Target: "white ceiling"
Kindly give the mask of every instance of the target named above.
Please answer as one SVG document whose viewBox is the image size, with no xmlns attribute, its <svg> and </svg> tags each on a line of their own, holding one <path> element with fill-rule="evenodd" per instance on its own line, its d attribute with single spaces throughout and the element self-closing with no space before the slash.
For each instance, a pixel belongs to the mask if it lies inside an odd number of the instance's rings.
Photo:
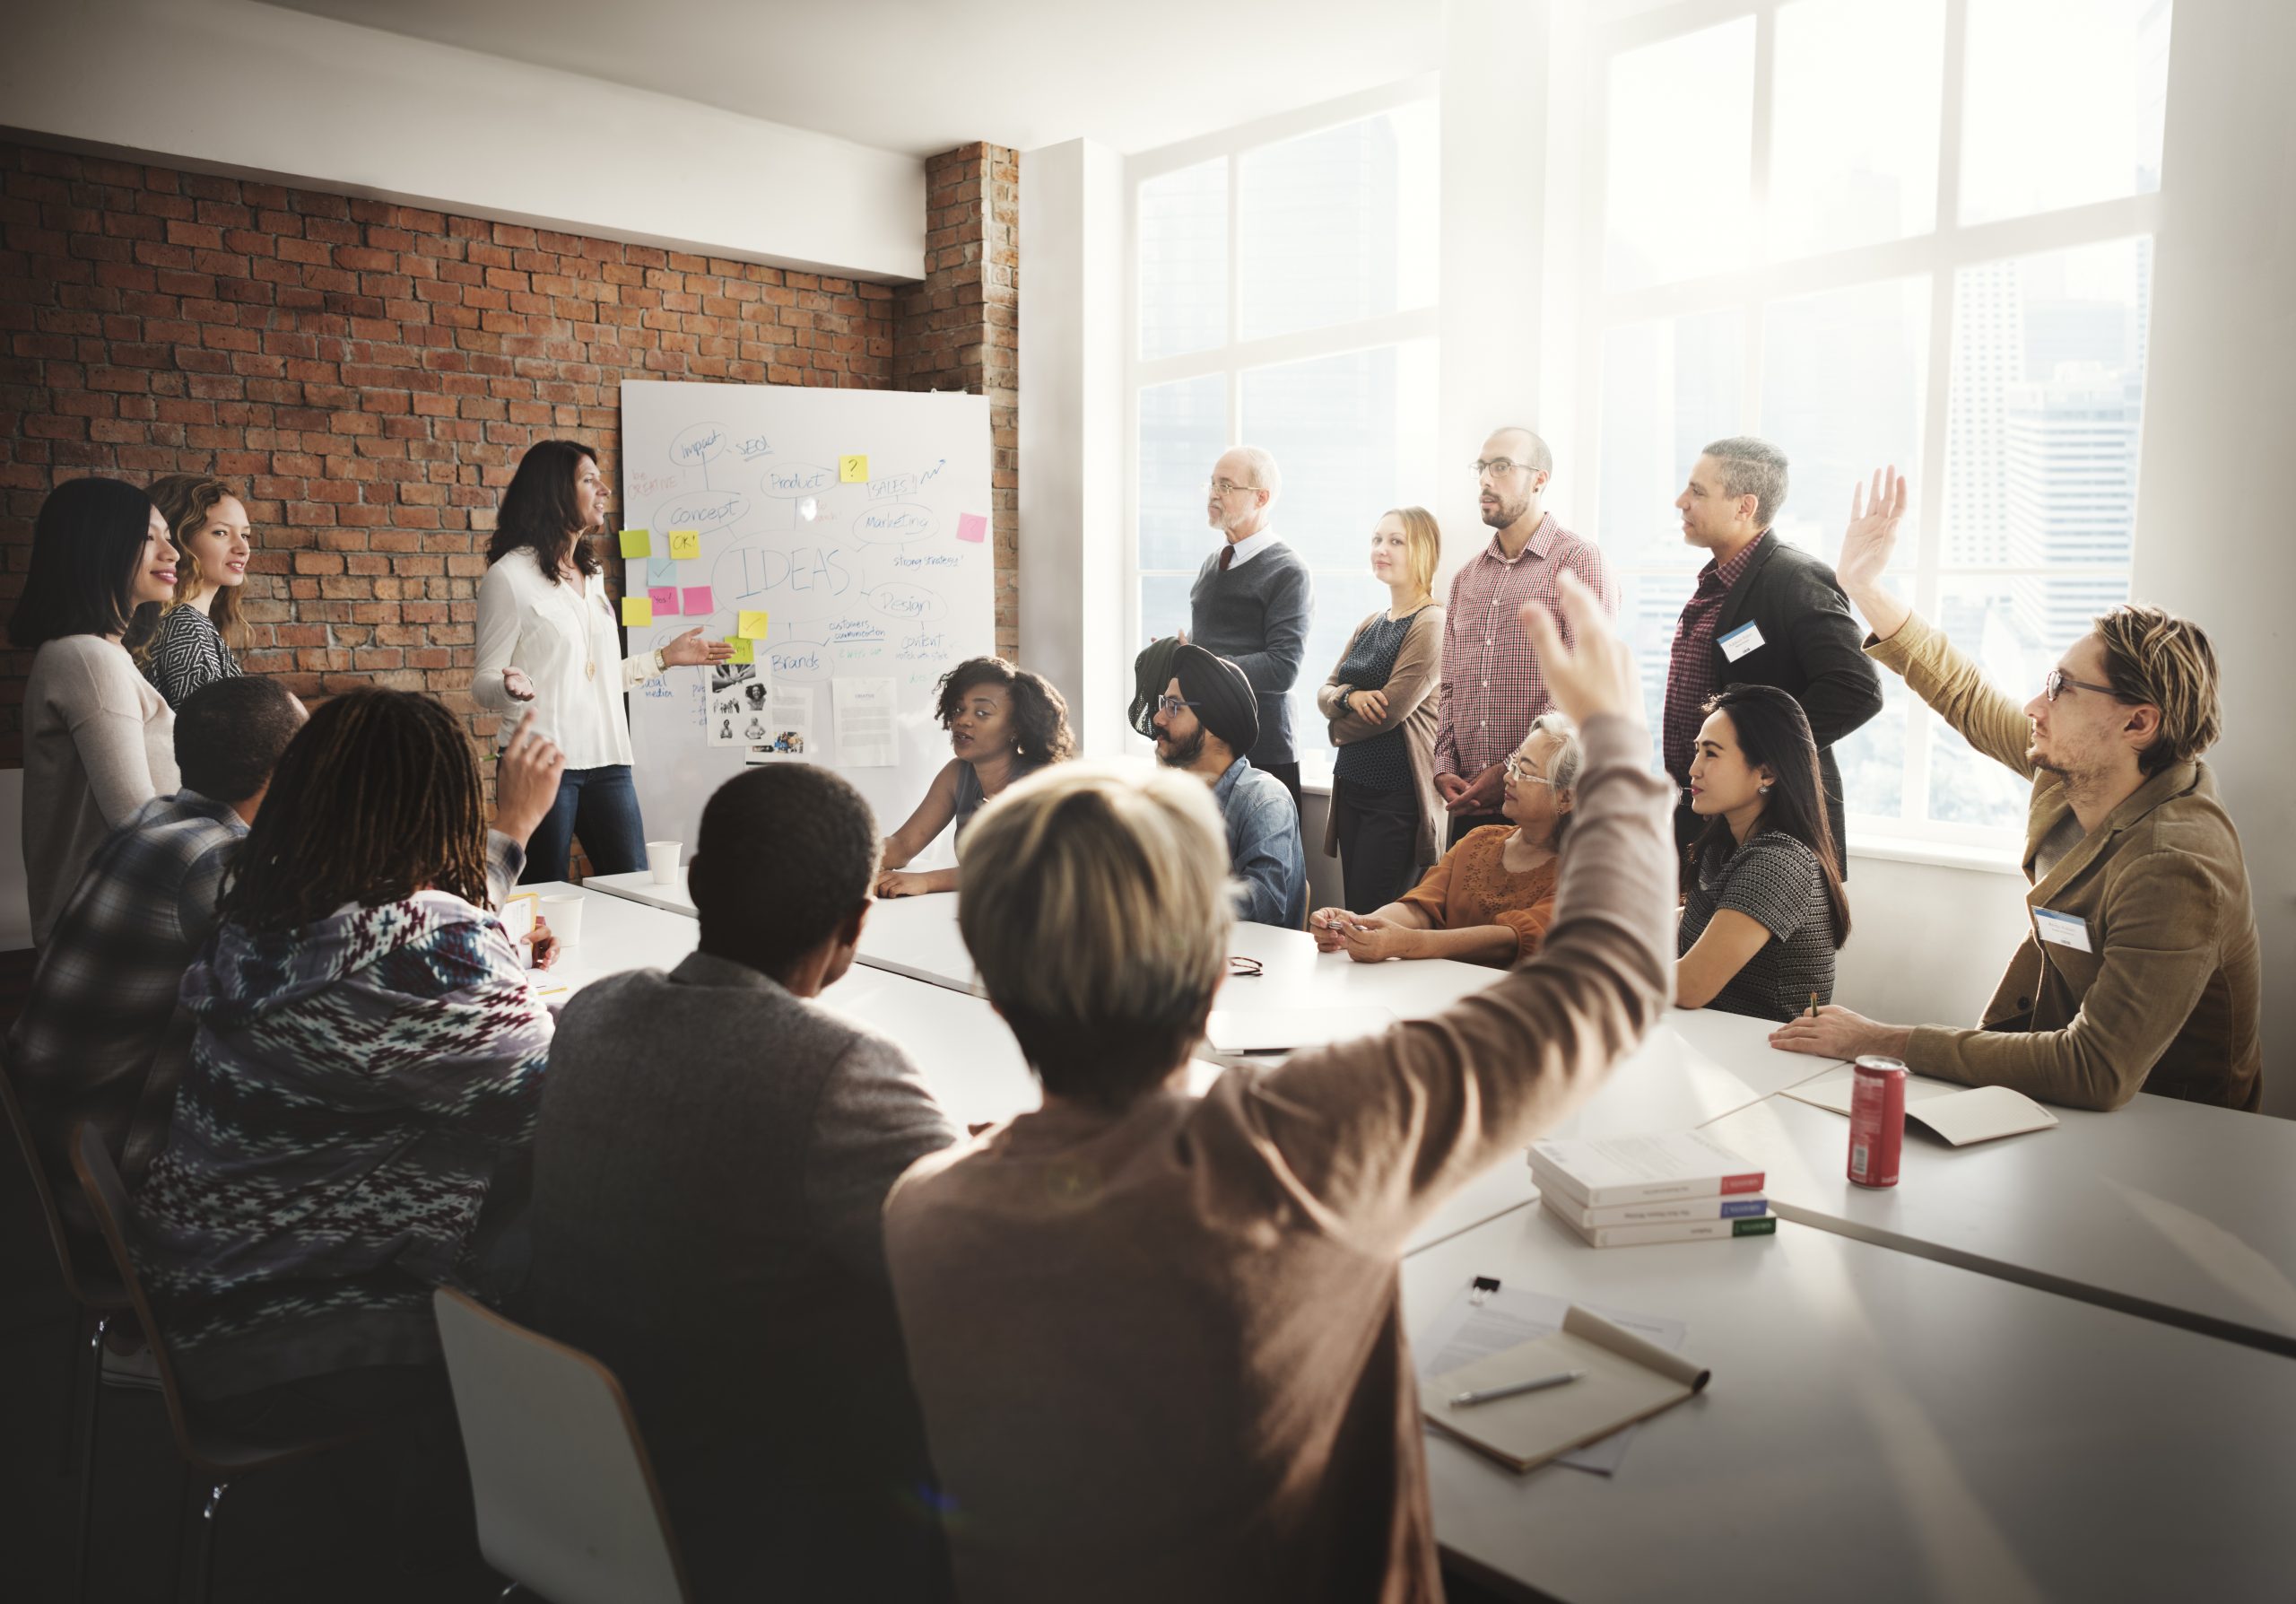
<svg viewBox="0 0 2296 1604">
<path fill-rule="evenodd" d="M 1437 66 L 1442 30 L 1440 0 L 270 0 L 291 9 L 648 90 L 918 157 L 978 140 L 1024 150 L 1083 135 L 1132 153 L 1395 81 Z"/>
</svg>

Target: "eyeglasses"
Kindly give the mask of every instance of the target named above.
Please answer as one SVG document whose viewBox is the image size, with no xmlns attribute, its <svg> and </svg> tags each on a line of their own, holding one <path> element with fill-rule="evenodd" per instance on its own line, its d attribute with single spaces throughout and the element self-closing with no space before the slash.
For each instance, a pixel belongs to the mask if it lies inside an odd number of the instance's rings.
<svg viewBox="0 0 2296 1604">
<path fill-rule="evenodd" d="M 1265 969 L 1262 961 L 1248 956 L 1231 955 L 1227 960 L 1229 973 L 1232 976 L 1242 978 L 1260 978 Z"/>
<path fill-rule="evenodd" d="M 1504 761 L 1503 771 L 1506 778 L 1519 781 L 1537 783 L 1552 786 L 1555 784 L 1553 780 L 1536 772 L 1527 761 L 1518 756 L 1511 756 Z"/>
<path fill-rule="evenodd" d="M 1536 471 L 1531 465 L 1502 457 L 1492 459 L 1478 459 L 1473 466 L 1478 479 L 1487 475 L 1502 478 L 1509 476 L 1518 470 Z"/>
<path fill-rule="evenodd" d="M 2046 701 L 2053 704 L 2066 688 L 2071 688 L 2092 692 L 2112 697 L 2115 701 L 2122 700 L 2118 692 L 2109 685 L 2096 684 L 2074 679 L 2057 668 L 2052 668 L 2045 677 L 2042 693 Z"/>
<path fill-rule="evenodd" d="M 1255 491 L 1260 487 L 1255 485 L 1240 484 L 1219 476 L 1209 481 L 1208 488 L 1215 494 L 1223 497 L 1241 492 Z"/>
<path fill-rule="evenodd" d="M 1192 710 L 1201 705 L 1178 697 L 1167 694 L 1159 698 L 1155 705 L 1158 710 L 1167 715 L 1173 715 L 1183 710 Z"/>
</svg>

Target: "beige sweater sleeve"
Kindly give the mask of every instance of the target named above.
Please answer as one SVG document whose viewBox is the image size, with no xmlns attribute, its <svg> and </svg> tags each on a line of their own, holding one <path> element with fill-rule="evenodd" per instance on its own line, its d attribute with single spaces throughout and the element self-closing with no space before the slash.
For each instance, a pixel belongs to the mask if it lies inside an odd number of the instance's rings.
<svg viewBox="0 0 2296 1604">
<path fill-rule="evenodd" d="M 1440 606 L 1429 606 L 1414 615 L 1384 688 L 1387 701 L 1387 713 L 1377 720 L 1345 710 L 1338 701 L 1338 664 L 1318 696 L 1318 706 L 1329 720 L 1329 736 L 1335 745 L 1356 742 L 1403 727 L 1428 699 L 1438 693 L 1440 683 L 1440 658 L 1446 613 Z M 1383 615 L 1375 612 L 1359 626 L 1356 634 Z M 1344 665 L 1354 644 L 1352 636 L 1339 662 Z"/>
<path fill-rule="evenodd" d="M 1612 1065 L 1638 1043 L 1664 1007 L 1672 972 L 1674 867 L 1668 822 L 1674 791 L 1648 769 L 1648 734 L 1639 722 L 1607 717 L 1588 724 L 1576 820 L 1561 867 L 1554 919 L 1537 957 L 1431 1019 L 1402 1024 L 1378 1036 L 1297 1055 L 1266 1077 L 1226 1077 L 1211 1093 L 1245 1129 L 1254 1164 L 1272 1171 L 1295 1207 L 1329 1232 L 1373 1252 L 1390 1252 L 1450 1191 L 1549 1128 L 1601 1082 Z"/>
<path fill-rule="evenodd" d="M 1917 615 L 1909 615 L 1888 641 L 1867 641 L 1866 655 L 1902 676 L 1910 689 L 1976 749 L 2030 780 L 2034 771 L 2028 757 L 2031 726 L 2019 705 L 1987 678 L 1979 666 L 1953 647 L 1944 635 Z"/>
<path fill-rule="evenodd" d="M 179 780 L 171 763 L 156 773 L 146 727 L 156 719 L 171 729 L 173 719 L 162 702 L 155 710 L 147 703 L 158 701 L 156 692 L 145 696 L 146 686 L 125 650 L 93 635 L 57 643 L 86 648 L 74 652 L 56 677 L 54 703 L 71 737 L 87 780 L 89 794 L 108 828 L 118 829 L 152 797 L 178 789 Z"/>
</svg>

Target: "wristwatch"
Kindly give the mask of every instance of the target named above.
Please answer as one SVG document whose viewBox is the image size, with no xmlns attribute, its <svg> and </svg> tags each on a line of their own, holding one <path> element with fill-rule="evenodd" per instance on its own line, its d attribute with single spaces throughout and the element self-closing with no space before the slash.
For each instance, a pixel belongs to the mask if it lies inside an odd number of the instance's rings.
<svg viewBox="0 0 2296 1604">
<path fill-rule="evenodd" d="M 668 666 L 664 649 L 657 647 L 653 652 L 655 673 L 658 675 L 665 672 Z"/>
</svg>

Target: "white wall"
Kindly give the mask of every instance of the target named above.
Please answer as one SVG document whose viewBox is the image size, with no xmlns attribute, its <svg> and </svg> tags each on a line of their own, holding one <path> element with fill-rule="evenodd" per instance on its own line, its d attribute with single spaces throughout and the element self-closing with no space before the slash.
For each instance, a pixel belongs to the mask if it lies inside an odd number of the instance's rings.
<svg viewBox="0 0 2296 1604">
<path fill-rule="evenodd" d="M 208 168 L 472 214 L 726 257 L 877 279 L 922 277 L 925 229 L 924 172 L 919 161 L 659 95 L 241 0 L 41 0 L 13 7 L 0 65 L 0 122 L 30 133 Z"/>
<path fill-rule="evenodd" d="M 1020 651 L 1023 665 L 1048 676 L 1062 693 L 1083 750 L 1097 756 L 1120 752 L 1131 680 L 1105 641 L 1123 615 L 1124 391 L 1126 191 L 1121 157 L 1106 146 L 1078 139 L 1021 155 L 1019 247 L 1022 272 L 1019 354 Z"/>
<path fill-rule="evenodd" d="M 2223 739 L 2208 755 L 2244 844 L 2265 955 L 2265 1107 L 2286 1117 L 2296 1113 L 2296 536 L 2291 535 L 2286 484 L 2290 431 L 2296 423 L 2296 101 L 2287 95 L 2285 65 L 2296 53 L 2296 6 L 2245 0 L 2179 0 L 2174 13 L 2160 227 L 2157 242 L 2134 595 L 2202 622 L 2219 652 L 2224 713 Z"/>
</svg>

